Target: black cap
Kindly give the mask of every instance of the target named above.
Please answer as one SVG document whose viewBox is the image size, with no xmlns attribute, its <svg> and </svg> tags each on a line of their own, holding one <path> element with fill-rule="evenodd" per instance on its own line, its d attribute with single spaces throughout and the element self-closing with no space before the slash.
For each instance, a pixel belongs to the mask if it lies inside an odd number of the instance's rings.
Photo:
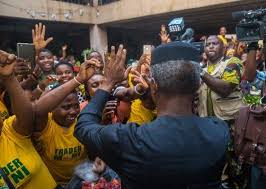
<svg viewBox="0 0 266 189">
<path fill-rule="evenodd" d="M 152 51 L 151 61 L 151 65 L 160 64 L 167 61 L 176 60 L 183 60 L 199 62 L 200 58 L 199 51 L 192 45 L 188 43 L 177 41 L 173 42 L 172 42 L 162 45 L 159 46 Z"/>
</svg>

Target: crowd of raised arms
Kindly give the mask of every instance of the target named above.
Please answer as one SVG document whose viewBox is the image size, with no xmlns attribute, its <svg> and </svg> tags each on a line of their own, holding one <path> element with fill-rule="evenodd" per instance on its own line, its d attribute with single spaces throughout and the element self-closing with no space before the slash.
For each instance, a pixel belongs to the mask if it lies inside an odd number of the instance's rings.
<svg viewBox="0 0 266 189">
<path fill-rule="evenodd" d="M 117 47 L 111 46 L 110 51 L 104 57 L 97 51 L 93 50 L 86 55 L 87 59 L 79 65 L 75 65 L 75 57 L 66 55 L 67 46 L 62 46 L 62 55 L 57 59 L 47 47 L 48 43 L 57 43 L 53 38 L 45 38 L 46 28 L 40 22 L 32 30 L 32 38 L 35 49 L 35 67 L 30 67 L 31 63 L 1 49 L 0 56 L 0 189 L 14 188 L 31 189 L 86 189 L 91 188 L 106 189 L 151 189 L 155 188 L 194 189 L 266 189 L 266 171 L 255 162 L 251 165 L 239 162 L 239 158 L 234 149 L 235 121 L 240 109 L 249 105 L 256 106 L 266 104 L 266 98 L 263 94 L 263 87 L 266 79 L 265 62 L 263 47 L 260 43 L 245 44 L 234 38 L 226 39 L 226 27 L 221 27 L 218 35 L 205 36 L 201 39 L 204 43 L 204 51 L 200 56 L 197 49 L 191 44 L 178 41 L 171 41 L 163 24 L 160 31 L 161 44 L 150 53 L 142 54 L 138 61 L 131 65 L 126 65 L 127 53 L 122 44 Z M 264 118 L 266 119 L 266 105 Z"/>
</svg>

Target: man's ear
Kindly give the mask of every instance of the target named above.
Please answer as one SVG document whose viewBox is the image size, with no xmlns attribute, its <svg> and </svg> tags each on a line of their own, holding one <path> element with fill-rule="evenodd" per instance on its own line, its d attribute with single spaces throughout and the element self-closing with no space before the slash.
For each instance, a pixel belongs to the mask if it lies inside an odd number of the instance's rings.
<svg viewBox="0 0 266 189">
<path fill-rule="evenodd" d="M 153 77 L 152 77 L 150 81 L 152 82 L 150 82 L 151 94 L 152 96 L 154 101 L 154 103 L 158 93 L 158 86 Z"/>
</svg>

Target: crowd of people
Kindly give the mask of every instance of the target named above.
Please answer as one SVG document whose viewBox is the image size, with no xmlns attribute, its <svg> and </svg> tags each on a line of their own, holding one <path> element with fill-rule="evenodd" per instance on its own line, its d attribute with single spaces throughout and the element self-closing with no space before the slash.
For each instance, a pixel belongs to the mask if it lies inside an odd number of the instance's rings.
<svg viewBox="0 0 266 189">
<path fill-rule="evenodd" d="M 78 66 L 75 63 L 75 57 L 66 55 L 67 46 L 62 46 L 62 57 L 57 59 L 50 50 L 46 48 L 48 44 L 53 42 L 53 38 L 45 38 L 46 29 L 45 25 L 38 23 L 32 30 L 32 37 L 35 50 L 35 66 L 26 60 L 1 50 L 0 55 L 0 177 L 0 189 L 14 188 L 37 189 L 123 188 L 134 189 L 151 188 L 210 189 L 266 189 L 266 176 L 260 167 L 240 164 L 234 152 L 233 141 L 235 119 L 241 107 L 248 105 L 266 104 L 266 98 L 263 94 L 263 87 L 266 80 L 265 60 L 262 43 L 245 44 L 234 38 L 226 38 L 226 27 L 221 27 L 218 35 L 204 36 L 200 39 L 204 42 L 204 52 L 200 55 L 198 50 L 191 44 L 184 42 L 171 40 L 166 28 L 162 25 L 160 35 L 162 44 L 155 48 L 151 54 L 143 54 L 133 67 L 125 65 L 127 52 L 121 44 L 117 49 L 112 45 L 110 53 L 103 56 L 97 51 L 92 51 L 86 56 L 86 60 Z"/>
</svg>

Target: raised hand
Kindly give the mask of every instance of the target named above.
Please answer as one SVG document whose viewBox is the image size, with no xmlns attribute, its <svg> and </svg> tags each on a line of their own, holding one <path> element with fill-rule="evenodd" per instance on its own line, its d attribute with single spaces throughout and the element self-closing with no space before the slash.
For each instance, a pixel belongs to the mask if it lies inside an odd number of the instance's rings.
<svg viewBox="0 0 266 189">
<path fill-rule="evenodd" d="M 114 86 L 116 84 L 126 79 L 128 75 L 131 68 L 129 67 L 126 71 L 125 67 L 126 53 L 127 53 L 125 49 L 123 49 L 123 45 L 120 45 L 117 51 L 117 53 L 115 53 L 115 48 L 113 45 L 111 48 L 111 52 L 109 61 L 107 61 L 104 70 L 104 74 L 107 82 L 112 85 Z"/>
<path fill-rule="evenodd" d="M 67 48 L 68 48 L 67 44 L 66 44 L 62 46 L 62 58 L 65 59 L 67 55 L 66 52 Z"/>
<path fill-rule="evenodd" d="M 15 64 L 17 63 L 17 60 L 15 55 L 14 54 L 10 54 L 0 50 L 0 77 L 5 78 L 10 76 L 13 75 L 14 71 Z"/>
<path fill-rule="evenodd" d="M 131 72 L 131 76 L 133 83 L 135 86 L 135 92 L 137 92 L 137 94 L 142 94 L 146 93 L 149 89 L 149 79 L 147 75 L 143 74 L 141 74 L 135 70 L 132 70 Z"/>
<path fill-rule="evenodd" d="M 168 43 L 170 41 L 169 34 L 168 35 L 166 29 L 165 25 L 161 25 L 161 30 L 159 34 L 159 35 L 161 39 L 161 43 L 164 44 Z"/>
<path fill-rule="evenodd" d="M 46 40 L 45 39 L 46 28 L 44 24 L 43 26 L 42 23 L 40 23 L 35 25 L 35 29 L 32 29 L 32 34 L 33 44 L 35 45 L 35 49 L 37 53 L 39 53 L 41 49 L 45 48 L 53 39 L 54 38 L 50 37 Z"/>
<path fill-rule="evenodd" d="M 143 73 L 144 71 L 144 70 L 148 69 L 149 71 L 149 67 L 151 62 L 151 55 L 143 54 L 142 55 L 139 60 L 138 62 L 137 69 L 138 72 Z"/>
<path fill-rule="evenodd" d="M 68 45 L 66 44 L 62 46 L 62 51 L 66 51 L 68 47 Z"/>
<path fill-rule="evenodd" d="M 77 80 L 81 83 L 83 83 L 91 78 L 94 74 L 96 70 L 101 68 L 102 66 L 102 64 L 97 60 L 93 58 L 89 60 L 87 60 L 83 63 L 81 64 L 79 73 L 78 74 L 76 77 Z"/>
<path fill-rule="evenodd" d="M 114 118 L 115 114 L 115 112 L 117 108 L 118 103 L 117 100 L 110 100 L 112 101 L 108 101 L 106 104 L 102 114 L 102 123 L 104 124 L 108 124 L 112 123 L 112 119 Z"/>
</svg>

